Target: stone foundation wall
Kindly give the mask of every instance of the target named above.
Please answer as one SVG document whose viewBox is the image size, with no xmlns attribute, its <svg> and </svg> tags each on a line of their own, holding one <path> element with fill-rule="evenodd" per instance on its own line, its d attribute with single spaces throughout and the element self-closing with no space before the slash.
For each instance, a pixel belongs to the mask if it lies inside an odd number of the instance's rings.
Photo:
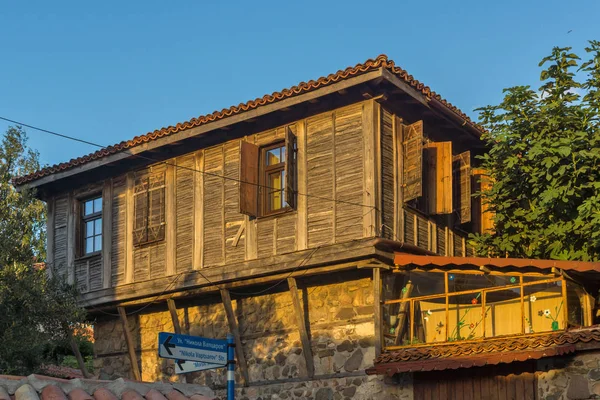
<svg viewBox="0 0 600 400">
<path fill-rule="evenodd" d="M 375 358 L 372 279 L 370 270 L 362 270 L 333 277 L 323 276 L 313 280 L 299 281 L 300 297 L 307 317 L 315 370 L 315 379 L 307 380 L 306 364 L 290 293 L 285 282 L 279 293 L 239 297 L 232 293 L 234 310 L 239 326 L 244 354 L 246 358 L 251 387 L 240 389 L 240 398 L 317 398 L 321 399 L 370 398 L 370 391 L 382 393 L 387 389 L 388 399 L 412 398 L 412 389 L 408 390 L 409 385 L 384 385 L 379 378 L 366 376 L 363 371 L 372 365 Z M 170 314 L 164 304 L 127 317 L 136 346 L 143 381 L 175 381 L 179 379 L 174 373 L 174 362 L 157 357 L 157 334 L 161 331 L 174 331 Z M 131 370 L 122 326 L 118 317 L 97 319 L 95 326 L 95 371 L 102 379 L 131 378 Z M 229 329 L 223 305 L 217 297 L 177 303 L 177 311 L 182 331 L 197 336 L 224 338 Z M 188 374 L 188 382 L 205 385 L 218 390 L 226 385 L 225 370 L 221 369 Z M 239 367 L 236 372 L 236 382 L 241 383 Z"/>
<path fill-rule="evenodd" d="M 590 351 L 572 356 L 541 359 L 537 362 L 537 382 L 539 398 L 549 400 L 600 399 L 600 351 Z"/>
</svg>

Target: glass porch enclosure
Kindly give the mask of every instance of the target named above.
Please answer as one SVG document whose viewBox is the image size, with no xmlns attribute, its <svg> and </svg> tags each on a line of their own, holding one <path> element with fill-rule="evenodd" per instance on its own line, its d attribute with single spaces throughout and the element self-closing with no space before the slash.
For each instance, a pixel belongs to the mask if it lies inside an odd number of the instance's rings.
<svg viewBox="0 0 600 400">
<path fill-rule="evenodd" d="M 515 335 L 530 335 L 561 330 L 565 330 L 568 326 L 582 326 L 584 320 L 582 299 L 585 292 L 581 286 L 569 280 L 563 275 L 523 273 L 512 272 L 506 273 L 494 271 L 484 272 L 474 270 L 432 271 L 400 270 L 383 277 L 382 325 L 384 350 L 391 350 L 407 346 L 429 345 L 463 341 L 478 341 L 499 337 Z"/>
</svg>

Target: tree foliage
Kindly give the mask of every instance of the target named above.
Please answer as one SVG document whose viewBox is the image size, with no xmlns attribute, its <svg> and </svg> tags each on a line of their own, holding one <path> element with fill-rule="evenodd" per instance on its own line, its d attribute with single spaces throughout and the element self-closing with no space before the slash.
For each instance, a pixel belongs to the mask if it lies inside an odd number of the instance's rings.
<svg viewBox="0 0 600 400">
<path fill-rule="evenodd" d="M 54 347 L 63 345 L 66 338 L 66 328 L 84 318 L 83 310 L 77 305 L 75 289 L 58 280 L 49 278 L 44 268 L 34 266 L 34 262 L 45 258 L 45 208 L 43 203 L 35 198 L 35 193 L 25 190 L 18 193 L 10 182 L 15 176 L 30 173 L 39 168 L 38 154 L 27 146 L 27 138 L 23 129 L 10 127 L 0 143 L 0 373 L 28 374 L 36 371 L 39 365 L 45 361 L 45 355 Z"/>
<path fill-rule="evenodd" d="M 590 41 L 586 51 L 587 59 L 582 60 L 568 48 L 556 48 L 540 62 L 542 84 L 537 92 L 526 85 L 504 89 L 504 99 L 500 104 L 479 109 L 482 125 L 489 131 L 482 136 L 490 151 L 481 157 L 482 166 L 487 170 L 493 183 L 492 187 L 482 193 L 484 200 L 494 214 L 495 232 L 471 237 L 479 255 L 578 260 L 599 260 L 600 253 L 600 41 Z"/>
</svg>

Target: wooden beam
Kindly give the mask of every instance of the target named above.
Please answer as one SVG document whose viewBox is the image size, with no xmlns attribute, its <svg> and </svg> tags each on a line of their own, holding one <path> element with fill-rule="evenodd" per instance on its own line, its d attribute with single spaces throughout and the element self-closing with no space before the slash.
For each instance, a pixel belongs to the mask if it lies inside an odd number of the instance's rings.
<svg viewBox="0 0 600 400">
<path fill-rule="evenodd" d="M 80 351 L 77 343 L 73 334 L 73 330 L 65 323 L 63 327 L 67 333 L 72 351 L 77 361 L 78 366 L 82 373 L 84 378 L 92 378 L 92 375 L 88 372 L 86 367 L 85 362 Z"/>
<path fill-rule="evenodd" d="M 203 242 L 204 236 L 204 173 L 195 173 L 194 178 L 194 235 L 192 263 L 193 269 L 199 269 L 203 268 L 203 261 L 204 247 Z M 195 155 L 195 168 L 199 171 L 204 171 L 204 151 L 198 151 Z"/>
<path fill-rule="evenodd" d="M 47 240 L 46 253 L 46 263 L 50 266 L 46 270 L 50 277 L 53 275 L 54 265 L 54 259 L 55 237 L 55 202 L 54 198 L 50 198 L 47 203 L 47 223 L 46 236 Z"/>
<path fill-rule="evenodd" d="M 238 245 L 242 235 L 245 230 L 245 222 L 241 224 L 234 238 L 232 243 L 232 247 L 237 247 L 237 245 Z"/>
<path fill-rule="evenodd" d="M 134 200 L 133 196 L 134 188 L 134 177 L 133 172 L 129 172 L 126 177 L 126 201 L 125 199 L 126 205 L 125 216 L 126 220 L 125 227 L 125 283 L 132 283 L 134 280 L 134 273 L 133 256 L 134 248 L 133 244 L 134 210 Z"/>
<path fill-rule="evenodd" d="M 175 166 L 170 163 L 166 166 L 165 187 L 165 203 L 166 241 L 166 275 L 174 275 L 176 271 L 176 203 Z"/>
<path fill-rule="evenodd" d="M 402 90 L 402 92 L 407 94 L 421 104 L 430 109 L 426 96 L 419 92 L 414 89 L 406 83 L 402 81 L 395 75 L 388 70 L 384 69 L 382 72 L 382 77 L 394 85 Z"/>
<path fill-rule="evenodd" d="M 124 332 L 131 366 L 134 379 L 137 381 L 141 381 L 141 375 L 138 363 L 134 346 L 134 343 L 129 326 L 126 313 L 124 307 L 117 307 L 118 312 L 120 317 Z"/>
<path fill-rule="evenodd" d="M 341 264 L 347 262 L 359 260 L 373 257 L 377 253 L 374 246 L 378 239 L 369 238 L 319 247 L 318 251 L 310 249 L 252 260 L 238 262 L 218 268 L 209 268 L 202 274 L 192 271 L 184 273 L 177 281 L 184 286 L 173 288 L 172 292 L 210 286 L 216 284 L 221 286 L 248 279 L 260 279 L 268 282 L 273 275 L 284 274 L 296 271 L 306 275 L 307 269 L 311 270 L 323 266 Z M 146 281 L 120 285 L 112 288 L 93 291 L 82 295 L 81 299 L 86 305 L 95 306 L 105 303 L 138 299 L 148 296 L 155 296 L 171 283 L 174 277 L 162 276 L 162 277 Z M 298 262 L 306 259 L 302 267 L 298 269 Z"/>
<path fill-rule="evenodd" d="M 376 137 L 375 128 L 376 120 L 377 116 L 375 110 L 375 103 L 373 100 L 364 102 L 362 116 L 363 144 L 363 177 L 365 186 L 363 192 L 363 204 L 374 208 L 369 212 L 365 212 L 363 219 L 363 237 L 375 237 L 375 206 L 377 205 L 375 193 L 377 186 L 375 180 L 375 163 L 376 157 L 375 153 L 376 149 L 375 138 Z"/>
<path fill-rule="evenodd" d="M 113 197 L 113 184 L 112 179 L 105 180 L 102 195 L 102 226 L 102 259 L 103 265 L 102 278 L 103 288 L 110 288 L 112 283 L 112 238 L 113 234 L 112 229 L 112 217 L 113 211 L 112 207 Z"/>
<path fill-rule="evenodd" d="M 244 386 L 250 385 L 247 365 L 244 354 L 239 330 L 237 320 L 234 313 L 229 291 L 226 289 L 220 289 L 220 293 L 225 310 L 230 331 L 234 335 L 236 347 L 235 350 L 237 359 L 237 363 L 239 367 L 243 381 Z"/>
<path fill-rule="evenodd" d="M 296 279 L 291 277 L 287 279 L 292 301 L 294 311 L 300 335 L 306 366 L 308 378 L 313 378 L 314 374 L 314 362 L 312 352 L 311 344 L 306 326 L 305 314 L 299 298 Z"/>
<path fill-rule="evenodd" d="M 307 236 L 308 236 L 307 201 L 307 159 L 306 148 L 307 144 L 306 129 L 306 120 L 298 122 L 296 131 L 297 137 L 297 191 L 304 195 L 297 195 L 297 212 L 296 235 L 296 242 L 297 250 L 302 250 L 307 249 L 308 245 Z"/>
<path fill-rule="evenodd" d="M 379 268 L 375 268 L 373 271 L 373 283 L 374 305 L 374 325 L 375 347 L 375 356 L 379 356 L 382 352 L 383 345 L 382 314 L 382 293 L 381 272 Z"/>
<path fill-rule="evenodd" d="M 177 334 L 182 334 L 179 321 L 176 309 L 176 305 L 174 300 L 170 298 L 168 300 L 167 298 L 167 303 L 170 314 L 172 320 L 174 332 Z M 180 374 L 179 377 L 179 381 L 182 383 L 188 383 L 187 380 L 187 374 Z"/>
</svg>

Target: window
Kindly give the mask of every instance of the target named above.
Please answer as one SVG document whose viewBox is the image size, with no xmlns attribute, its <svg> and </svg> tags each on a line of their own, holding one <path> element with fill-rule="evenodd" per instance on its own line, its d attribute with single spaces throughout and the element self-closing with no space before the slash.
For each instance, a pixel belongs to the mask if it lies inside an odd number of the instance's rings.
<svg viewBox="0 0 600 400">
<path fill-rule="evenodd" d="M 165 172 L 164 167 L 151 170 L 144 170 L 136 173 L 134 187 L 134 221 L 133 244 L 137 246 L 164 240 L 165 236 Z"/>
<path fill-rule="evenodd" d="M 82 218 L 83 230 L 83 245 L 82 254 L 85 255 L 96 253 L 102 251 L 102 196 L 86 200 L 82 202 L 83 207 L 82 208 L 83 213 Z"/>
<path fill-rule="evenodd" d="M 262 214 L 267 215 L 272 214 L 285 209 L 289 207 L 286 201 L 285 188 L 286 171 L 285 170 L 285 154 L 286 150 L 285 143 L 279 143 L 262 149 L 261 160 L 261 166 L 263 179 L 262 180 L 261 190 L 262 196 L 261 200 L 262 204 Z"/>
<path fill-rule="evenodd" d="M 271 215 L 295 208 L 296 194 L 296 138 L 291 129 L 287 127 L 285 141 L 277 142 L 261 148 L 246 141 L 241 142 L 240 151 L 241 155 L 240 166 L 240 181 L 239 204 L 241 213 L 254 217 Z"/>
<path fill-rule="evenodd" d="M 391 296 L 383 305 L 383 324 L 385 343 L 388 349 L 400 346 L 486 339 L 503 336 L 522 335 L 563 330 L 567 328 L 567 323 L 578 326 L 583 324 L 583 313 L 580 298 L 583 292 L 580 286 L 572 282 L 567 282 L 564 277 L 551 275 L 525 275 L 517 273 L 462 271 L 436 272 L 402 271 L 402 274 L 394 274 L 387 278 L 385 289 Z"/>
</svg>

